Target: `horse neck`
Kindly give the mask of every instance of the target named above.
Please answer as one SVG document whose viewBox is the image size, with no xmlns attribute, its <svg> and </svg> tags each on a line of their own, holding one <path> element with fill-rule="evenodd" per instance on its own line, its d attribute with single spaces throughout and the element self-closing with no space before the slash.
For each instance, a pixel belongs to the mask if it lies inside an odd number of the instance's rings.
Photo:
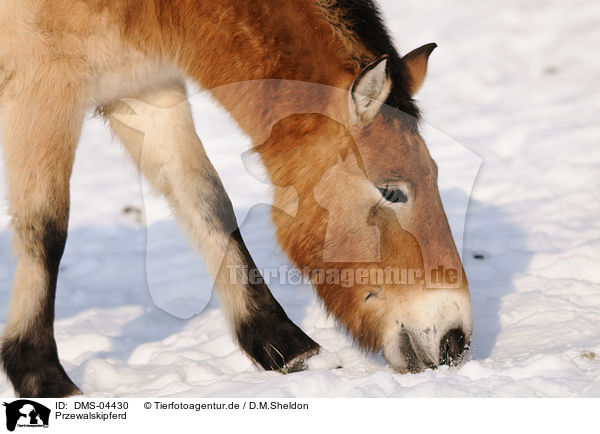
<svg viewBox="0 0 600 434">
<path fill-rule="evenodd" d="M 304 91 L 302 95 L 292 82 L 285 83 L 265 80 L 290 80 L 313 83 L 346 89 L 350 86 L 355 71 L 350 71 L 354 66 L 343 56 L 343 48 L 335 37 L 330 24 L 324 19 L 312 0 L 296 0 L 292 1 L 266 0 L 248 2 L 241 8 L 237 0 L 154 0 L 145 4 L 147 20 L 138 31 L 128 33 L 140 41 L 144 49 L 158 51 L 161 57 L 170 59 L 201 87 L 210 91 L 253 139 L 255 144 L 259 144 L 273 123 L 294 112 L 331 114 L 332 106 L 346 106 L 331 96 L 337 93 L 325 87 Z M 158 28 L 148 26 L 153 21 Z"/>
</svg>

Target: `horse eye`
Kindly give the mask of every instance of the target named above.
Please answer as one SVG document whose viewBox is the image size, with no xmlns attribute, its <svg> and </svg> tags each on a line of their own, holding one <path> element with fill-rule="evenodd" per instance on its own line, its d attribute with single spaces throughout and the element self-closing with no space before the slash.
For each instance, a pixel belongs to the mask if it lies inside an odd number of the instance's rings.
<svg viewBox="0 0 600 434">
<path fill-rule="evenodd" d="M 395 203 L 405 203 L 408 201 L 408 197 L 406 195 L 401 189 L 397 188 L 390 188 L 386 187 L 382 188 L 377 187 L 381 194 L 388 202 Z"/>
</svg>

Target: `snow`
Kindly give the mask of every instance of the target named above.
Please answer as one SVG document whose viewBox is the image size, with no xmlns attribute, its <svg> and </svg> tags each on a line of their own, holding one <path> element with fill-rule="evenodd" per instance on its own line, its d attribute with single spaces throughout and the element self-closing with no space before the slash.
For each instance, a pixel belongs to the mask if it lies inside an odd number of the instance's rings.
<svg viewBox="0 0 600 434">
<path fill-rule="evenodd" d="M 418 97 L 425 116 L 425 136 L 444 174 L 439 184 L 451 223 L 460 245 L 464 207 L 468 203 L 462 250 L 473 302 L 474 332 L 471 352 L 463 366 L 403 375 L 392 372 L 380 355 L 364 355 L 324 312 L 309 286 L 270 284 L 275 295 L 295 322 L 343 363 L 343 369 L 320 369 L 285 375 L 258 370 L 234 345 L 217 301 L 211 297 L 205 268 L 184 243 L 160 200 L 154 197 L 100 120 L 91 118 L 85 125 L 72 180 L 72 210 L 69 238 L 60 272 L 56 314 L 56 336 L 64 368 L 89 397 L 167 396 L 374 397 L 405 396 L 495 396 L 544 397 L 600 396 L 600 148 L 600 87 L 600 60 L 593 50 L 600 45 L 600 8 L 594 0 L 510 0 L 499 2 L 432 0 L 425 2 L 381 0 L 384 15 L 402 53 L 433 40 L 440 45 L 431 58 L 428 77 Z M 192 93 L 197 129 L 231 197 L 247 243 L 259 267 L 277 268 L 289 264 L 275 244 L 267 207 L 271 186 L 260 181 L 247 150 L 249 143 L 227 116 L 196 91 Z M 7 206 L 0 209 L 0 305 L 8 306 L 14 262 L 10 258 Z M 0 396 L 12 396 L 12 389 L 4 375 L 0 376 Z M 0 324 L 6 321 L 6 307 L 0 314 Z"/>
</svg>

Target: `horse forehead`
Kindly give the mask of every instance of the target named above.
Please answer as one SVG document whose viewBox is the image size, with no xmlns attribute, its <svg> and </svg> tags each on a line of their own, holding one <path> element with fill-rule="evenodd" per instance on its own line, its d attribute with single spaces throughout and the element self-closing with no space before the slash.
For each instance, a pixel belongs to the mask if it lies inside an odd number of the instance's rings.
<svg viewBox="0 0 600 434">
<path fill-rule="evenodd" d="M 430 156 L 424 141 L 418 132 L 411 131 L 405 127 L 381 125 L 365 131 L 357 142 L 359 152 L 368 175 L 396 177 L 415 177 L 429 170 L 430 162 Z"/>
</svg>

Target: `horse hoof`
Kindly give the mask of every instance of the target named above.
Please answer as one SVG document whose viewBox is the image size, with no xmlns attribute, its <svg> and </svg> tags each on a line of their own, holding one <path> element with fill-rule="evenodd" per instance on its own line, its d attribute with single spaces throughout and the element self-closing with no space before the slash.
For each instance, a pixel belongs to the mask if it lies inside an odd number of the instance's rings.
<svg viewBox="0 0 600 434">
<path fill-rule="evenodd" d="M 316 351 L 311 351 L 295 358 L 284 366 L 280 371 L 285 374 L 308 370 L 326 370 L 342 368 L 342 361 L 336 354 L 325 350 L 319 347 Z"/>
</svg>

